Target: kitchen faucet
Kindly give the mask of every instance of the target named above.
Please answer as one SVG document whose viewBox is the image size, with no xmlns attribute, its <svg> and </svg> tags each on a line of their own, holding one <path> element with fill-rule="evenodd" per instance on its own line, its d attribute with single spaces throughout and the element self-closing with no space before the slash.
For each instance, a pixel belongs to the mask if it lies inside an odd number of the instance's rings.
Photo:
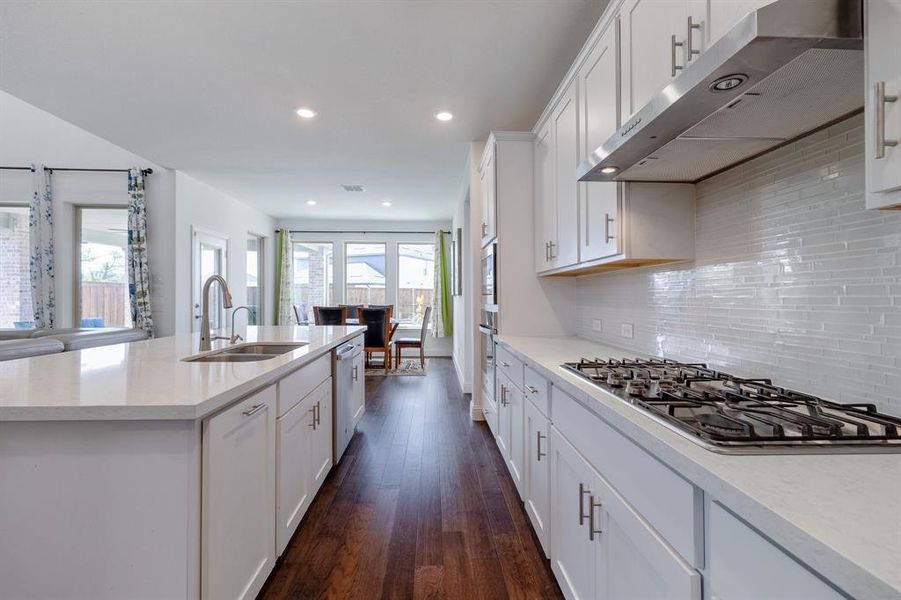
<svg viewBox="0 0 901 600">
<path fill-rule="evenodd" d="M 209 306 L 209 294 L 210 288 L 214 282 L 218 282 L 220 291 L 223 297 L 223 302 L 224 308 L 232 308 L 232 297 L 226 281 L 221 275 L 211 275 L 205 282 L 202 289 L 202 305 L 200 342 L 199 351 L 207 351 L 211 349 L 211 341 L 214 339 L 229 339 L 228 337 L 220 336 L 211 337 L 210 327 Z"/>
<path fill-rule="evenodd" d="M 235 325 L 235 316 L 240 310 L 245 309 L 248 311 L 248 317 L 255 314 L 253 309 L 251 307 L 244 305 L 246 306 L 240 306 L 234 309 L 232 313 L 231 320 L 231 328 L 232 334 L 230 338 L 230 344 L 234 344 L 238 341 L 244 339 L 236 332 Z"/>
</svg>

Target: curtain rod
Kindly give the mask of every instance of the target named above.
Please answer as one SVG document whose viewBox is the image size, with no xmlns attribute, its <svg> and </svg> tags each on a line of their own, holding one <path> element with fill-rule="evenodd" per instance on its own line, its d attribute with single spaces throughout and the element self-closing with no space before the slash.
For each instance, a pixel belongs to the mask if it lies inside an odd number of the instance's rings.
<svg viewBox="0 0 901 600">
<path fill-rule="evenodd" d="M 119 172 L 126 173 L 130 171 L 130 169 L 108 169 L 86 168 L 68 168 L 46 167 L 44 168 L 50 172 L 57 171 L 67 171 L 90 172 Z M 11 170 L 34 171 L 34 167 L 0 166 L 0 170 Z M 153 173 L 152 169 L 149 168 L 141 170 L 142 175 L 148 175 Z"/>
<path fill-rule="evenodd" d="M 399 231 L 377 230 L 355 231 L 325 230 L 288 230 L 289 233 L 304 233 L 327 234 L 395 234 L 399 235 L 408 234 L 434 234 L 440 231 L 446 233 L 450 233 L 442 230 L 423 231 Z M 281 231 L 281 229 L 275 229 L 276 234 Z"/>
</svg>

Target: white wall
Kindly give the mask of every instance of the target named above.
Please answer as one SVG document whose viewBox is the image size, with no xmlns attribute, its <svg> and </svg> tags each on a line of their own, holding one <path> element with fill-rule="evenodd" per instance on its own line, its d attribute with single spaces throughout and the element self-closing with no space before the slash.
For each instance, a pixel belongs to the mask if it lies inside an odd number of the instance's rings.
<svg viewBox="0 0 901 600">
<path fill-rule="evenodd" d="M 450 231 L 451 223 L 447 221 L 379 221 L 357 220 L 280 220 L 277 227 L 299 232 L 292 235 L 296 241 L 317 242 L 332 242 L 334 246 L 334 261 L 335 303 L 342 303 L 344 299 L 344 243 L 349 242 L 384 242 L 386 246 L 386 302 L 396 303 L 397 276 L 397 244 L 407 242 L 434 242 L 435 238 L 434 232 L 438 230 Z M 429 335 L 426 342 L 426 354 L 430 356 L 452 356 L 452 337 L 436 338 Z M 397 336 L 410 337 L 418 335 L 419 329 L 400 326 Z M 457 320 L 455 315 L 454 324 L 456 329 Z"/>
<path fill-rule="evenodd" d="M 273 322 L 273 284 L 275 240 L 274 236 L 275 220 L 264 213 L 182 172 L 176 172 L 175 177 L 175 255 L 178 259 L 175 263 L 175 308 L 175 330 L 179 333 L 190 333 L 194 314 L 192 280 L 192 227 L 223 235 L 228 238 L 227 278 L 235 307 L 246 304 L 246 242 L 249 234 L 264 236 L 265 273 L 263 278 L 262 323 L 269 324 Z M 238 323 L 246 323 L 246 313 L 242 312 L 238 317 Z"/>
<path fill-rule="evenodd" d="M 174 268 L 175 264 L 173 226 L 175 215 L 175 176 L 173 172 L 121 148 L 4 92 L 0 92 L 0 166 L 26 166 L 32 163 L 60 167 L 101 168 L 152 168 L 154 172 L 145 179 L 148 220 L 148 248 L 152 274 L 151 289 L 153 314 L 157 335 L 171 335 L 175 330 L 174 299 Z M 74 320 L 75 210 L 76 205 L 127 205 L 127 176 L 123 173 L 57 172 L 51 176 L 55 225 L 57 321 L 59 327 L 71 326 Z M 0 202 L 28 204 L 31 193 L 31 172 L 0 170 Z"/>
<path fill-rule="evenodd" d="M 462 229 L 462 272 L 459 276 L 462 280 L 463 294 L 452 297 L 455 319 L 453 337 L 453 357 L 457 375 L 464 393 L 472 393 L 474 355 L 473 351 L 474 337 L 474 324 L 472 316 L 472 299 L 471 290 L 473 269 L 470 236 L 470 222 L 468 218 L 470 207 L 470 192 L 467 172 L 465 185 L 452 222 L 452 236 L 458 228 Z M 450 261 L 455 257 L 450 256 Z"/>
</svg>

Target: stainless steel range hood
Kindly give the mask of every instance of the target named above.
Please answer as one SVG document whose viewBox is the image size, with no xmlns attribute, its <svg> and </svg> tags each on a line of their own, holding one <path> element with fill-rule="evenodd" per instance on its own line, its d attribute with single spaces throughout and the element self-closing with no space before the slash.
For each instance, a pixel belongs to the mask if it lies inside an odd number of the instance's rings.
<svg viewBox="0 0 901 600">
<path fill-rule="evenodd" d="M 747 15 L 625 123 L 576 170 L 580 181 L 633 181 L 696 182 L 817 129 L 860 109 L 865 101 L 862 11 L 861 0 L 780 0 Z"/>
</svg>

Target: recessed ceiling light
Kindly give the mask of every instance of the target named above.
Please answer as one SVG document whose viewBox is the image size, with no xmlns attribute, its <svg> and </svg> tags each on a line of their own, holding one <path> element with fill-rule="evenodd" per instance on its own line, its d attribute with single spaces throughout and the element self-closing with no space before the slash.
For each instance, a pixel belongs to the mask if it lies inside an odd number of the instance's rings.
<svg viewBox="0 0 901 600">
<path fill-rule="evenodd" d="M 313 199 L 310 199 L 306 201 L 306 204 L 310 206 L 313 206 L 317 204 L 317 201 Z"/>
<path fill-rule="evenodd" d="M 392 202 L 387 200 L 380 203 L 385 207 L 390 207 L 392 204 Z"/>
<path fill-rule="evenodd" d="M 441 111 L 434 115 L 436 119 L 443 122 L 450 121 L 453 117 L 452 113 L 445 111 Z"/>
<path fill-rule="evenodd" d="M 300 117 L 304 119 L 311 119 L 318 115 L 316 112 L 309 108 L 301 107 L 296 110 L 296 114 Z"/>
<path fill-rule="evenodd" d="M 615 173 L 619 170 L 618 167 L 612 166 L 606 166 L 608 167 L 603 167 L 600 172 L 603 174 L 607 174 L 607 175 Z"/>
</svg>

